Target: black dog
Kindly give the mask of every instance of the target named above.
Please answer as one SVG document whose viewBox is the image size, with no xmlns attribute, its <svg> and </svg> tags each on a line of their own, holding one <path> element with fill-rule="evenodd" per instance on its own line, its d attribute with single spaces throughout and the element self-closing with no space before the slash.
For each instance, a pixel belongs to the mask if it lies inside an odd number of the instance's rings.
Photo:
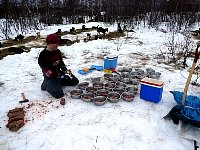
<svg viewBox="0 0 200 150">
<path fill-rule="evenodd" d="M 75 28 L 73 26 L 70 30 L 71 33 L 75 32 Z"/>
<path fill-rule="evenodd" d="M 87 33 L 87 39 L 90 40 L 91 38 L 91 33 Z"/>
<path fill-rule="evenodd" d="M 88 30 L 88 27 L 87 29 L 85 25 L 82 25 L 82 30 L 85 31 L 83 30 Z"/>
<path fill-rule="evenodd" d="M 24 38 L 25 37 L 21 34 L 20 34 L 15 37 L 15 41 L 22 41 Z"/>
<path fill-rule="evenodd" d="M 97 31 L 100 35 L 100 31 L 101 32 L 105 35 L 106 32 L 108 32 L 108 28 L 97 27 Z"/>
</svg>

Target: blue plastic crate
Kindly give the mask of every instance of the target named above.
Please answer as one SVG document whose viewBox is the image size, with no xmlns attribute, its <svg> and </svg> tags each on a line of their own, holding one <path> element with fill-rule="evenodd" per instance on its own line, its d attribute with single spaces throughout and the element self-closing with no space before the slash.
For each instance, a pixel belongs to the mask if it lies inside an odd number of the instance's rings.
<svg viewBox="0 0 200 150">
<path fill-rule="evenodd" d="M 163 87 L 164 83 L 161 81 L 154 79 L 149 78 L 145 78 L 140 81 L 141 86 L 140 91 L 140 98 L 144 100 L 149 101 L 156 103 L 160 102 L 160 101 L 162 98 Z"/>
<path fill-rule="evenodd" d="M 104 69 L 116 68 L 117 66 L 117 62 L 118 56 L 105 56 L 104 59 Z"/>
</svg>

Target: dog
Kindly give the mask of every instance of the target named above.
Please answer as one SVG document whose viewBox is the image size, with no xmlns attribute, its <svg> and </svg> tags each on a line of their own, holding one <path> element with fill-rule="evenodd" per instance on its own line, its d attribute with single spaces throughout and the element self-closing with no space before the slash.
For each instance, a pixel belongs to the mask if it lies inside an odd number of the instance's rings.
<svg viewBox="0 0 200 150">
<path fill-rule="evenodd" d="M 21 34 L 20 34 L 15 37 L 15 41 L 22 41 L 24 38 L 25 37 Z"/>
<path fill-rule="evenodd" d="M 107 32 L 108 32 L 108 28 L 104 28 L 100 27 L 97 26 L 97 31 L 99 35 L 101 31 L 105 36 L 106 31 Z"/>
<path fill-rule="evenodd" d="M 70 30 L 71 33 L 75 32 L 75 28 L 73 26 Z"/>
<path fill-rule="evenodd" d="M 34 39 L 40 39 L 40 32 L 37 32 L 36 34 L 36 38 Z"/>
<path fill-rule="evenodd" d="M 90 40 L 91 38 L 91 33 L 87 33 L 87 40 Z"/>
</svg>

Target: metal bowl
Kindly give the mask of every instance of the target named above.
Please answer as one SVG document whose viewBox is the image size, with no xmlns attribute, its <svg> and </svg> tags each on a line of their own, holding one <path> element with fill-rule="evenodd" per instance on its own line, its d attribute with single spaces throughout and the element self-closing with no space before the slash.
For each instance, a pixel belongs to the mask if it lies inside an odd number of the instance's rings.
<svg viewBox="0 0 200 150">
<path fill-rule="evenodd" d="M 117 74 L 114 74 L 113 76 L 117 81 L 121 80 L 121 75 Z"/>
<path fill-rule="evenodd" d="M 104 89 L 99 89 L 98 91 L 97 89 L 96 95 L 99 96 L 107 96 L 108 92 L 108 90 Z"/>
<path fill-rule="evenodd" d="M 105 84 L 105 89 L 112 89 L 116 86 L 115 83 L 111 83 L 109 82 Z"/>
<path fill-rule="evenodd" d="M 132 72 L 130 78 L 135 79 L 141 79 L 145 77 L 145 74 L 141 74 L 137 72 Z"/>
<path fill-rule="evenodd" d="M 84 93 L 81 95 L 81 99 L 86 102 L 91 102 L 93 100 L 94 96 L 94 94 L 92 93 Z"/>
<path fill-rule="evenodd" d="M 130 82 L 130 78 L 123 78 L 120 80 L 126 84 L 129 84 Z"/>
<path fill-rule="evenodd" d="M 107 96 L 107 98 L 110 102 L 115 103 L 119 101 L 120 95 L 119 93 L 115 92 L 109 92 Z"/>
<path fill-rule="evenodd" d="M 119 87 L 121 86 L 126 87 L 126 84 L 123 82 L 116 82 L 116 86 Z"/>
<path fill-rule="evenodd" d="M 148 75 L 152 78 L 155 79 L 159 79 L 161 74 L 160 72 L 155 72 L 154 74 Z"/>
<path fill-rule="evenodd" d="M 124 91 L 124 87 L 122 86 L 120 87 L 115 87 L 113 90 L 113 92 L 116 92 L 120 94 L 121 95 Z"/>
<path fill-rule="evenodd" d="M 135 79 L 130 79 L 131 84 L 135 85 L 139 85 L 140 81 L 141 80 Z"/>
<path fill-rule="evenodd" d="M 126 78 L 130 77 L 130 72 L 122 72 L 121 75 L 122 77 Z"/>
<path fill-rule="evenodd" d="M 94 82 L 93 85 L 94 88 L 97 89 L 103 89 L 104 85 L 104 83 L 102 82 Z"/>
<path fill-rule="evenodd" d="M 127 92 L 123 92 L 121 96 L 123 100 L 128 101 L 126 102 L 130 102 L 133 101 L 134 97 L 135 97 L 133 93 Z"/>
<path fill-rule="evenodd" d="M 112 82 L 116 83 L 117 81 L 118 80 L 114 77 L 110 77 L 106 79 L 110 82 Z"/>
<path fill-rule="evenodd" d="M 102 77 L 94 77 L 92 78 L 91 79 L 92 83 L 96 82 L 100 82 L 101 78 Z"/>
<path fill-rule="evenodd" d="M 135 69 L 135 70 L 138 74 L 143 75 L 145 74 L 145 71 L 141 69 Z"/>
<path fill-rule="evenodd" d="M 111 77 L 113 77 L 113 75 L 111 74 L 104 74 L 104 78 L 107 79 Z"/>
<path fill-rule="evenodd" d="M 160 77 L 160 75 L 152 74 L 153 75 L 149 75 L 149 77 L 155 79 L 159 79 Z"/>
<path fill-rule="evenodd" d="M 129 74 L 132 70 L 132 68 L 130 67 L 123 67 L 121 70 L 121 72 L 129 72 Z"/>
<path fill-rule="evenodd" d="M 87 82 L 82 82 L 78 84 L 78 88 L 84 90 L 88 87 L 89 83 Z"/>
<path fill-rule="evenodd" d="M 155 72 L 155 75 L 161 75 L 161 73 L 159 72 Z"/>
<path fill-rule="evenodd" d="M 151 68 L 147 68 L 146 71 L 147 74 L 155 74 L 155 70 Z"/>
<path fill-rule="evenodd" d="M 84 92 L 80 89 L 74 89 L 76 90 L 72 90 L 70 93 L 72 98 L 77 99 L 81 97 L 81 94 Z"/>
<path fill-rule="evenodd" d="M 87 87 L 86 90 L 87 92 L 95 94 L 97 90 L 97 88 L 91 87 Z"/>
<path fill-rule="evenodd" d="M 137 77 L 141 75 L 137 72 L 131 72 L 130 78 L 135 79 L 139 78 Z"/>
<path fill-rule="evenodd" d="M 94 101 L 95 105 L 100 106 L 104 105 L 106 102 L 106 97 L 104 96 L 97 96 L 93 98 L 93 103 Z"/>
<path fill-rule="evenodd" d="M 134 87 L 127 87 L 126 90 L 127 92 L 132 93 L 135 95 L 138 93 L 138 89 L 135 85 Z"/>
</svg>

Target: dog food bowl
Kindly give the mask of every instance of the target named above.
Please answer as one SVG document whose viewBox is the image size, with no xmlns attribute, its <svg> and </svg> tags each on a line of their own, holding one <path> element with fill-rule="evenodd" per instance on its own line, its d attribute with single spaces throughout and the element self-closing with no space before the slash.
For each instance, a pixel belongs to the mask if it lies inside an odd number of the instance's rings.
<svg viewBox="0 0 200 150">
<path fill-rule="evenodd" d="M 122 86 L 120 87 L 115 87 L 113 90 L 113 92 L 116 92 L 120 94 L 121 95 L 124 91 L 124 87 Z"/>
<path fill-rule="evenodd" d="M 151 68 L 147 68 L 146 71 L 147 74 L 155 74 L 155 70 Z"/>
<path fill-rule="evenodd" d="M 129 74 L 132 70 L 132 68 L 128 67 L 123 67 L 121 70 L 121 72 L 129 72 Z"/>
<path fill-rule="evenodd" d="M 89 83 L 87 82 L 82 82 L 78 84 L 78 88 L 82 90 L 84 90 L 88 87 Z"/>
<path fill-rule="evenodd" d="M 138 73 L 140 72 L 132 72 L 130 77 L 133 79 L 140 79 L 144 78 L 145 75 L 143 74 Z"/>
<path fill-rule="evenodd" d="M 121 79 L 121 76 L 118 74 L 114 74 L 113 77 L 118 81 L 122 80 Z"/>
<path fill-rule="evenodd" d="M 127 84 L 131 83 L 130 82 L 130 78 L 122 78 L 122 80 L 121 81 Z"/>
<path fill-rule="evenodd" d="M 149 77 L 155 79 L 159 79 L 160 77 L 160 75 L 152 74 L 153 75 L 149 75 Z"/>
<path fill-rule="evenodd" d="M 131 84 L 135 85 L 139 85 L 140 81 L 140 80 L 133 78 L 135 79 L 130 79 Z"/>
<path fill-rule="evenodd" d="M 81 95 L 81 99 L 86 102 L 91 102 L 93 100 L 94 96 L 94 94 L 92 93 L 84 93 Z"/>
<path fill-rule="evenodd" d="M 155 72 L 155 75 L 161 75 L 161 73 L 159 72 Z"/>
<path fill-rule="evenodd" d="M 132 71 L 130 77 L 133 78 L 138 78 L 136 77 L 140 74 L 138 72 L 134 71 L 133 73 Z"/>
<path fill-rule="evenodd" d="M 132 93 L 135 95 L 138 93 L 138 88 L 134 86 L 135 87 L 127 87 L 126 90 L 127 92 Z"/>
<path fill-rule="evenodd" d="M 119 101 L 120 95 L 119 93 L 115 92 L 109 92 L 107 96 L 107 98 L 110 102 L 115 103 Z"/>
<path fill-rule="evenodd" d="M 87 92 L 95 94 L 97 90 L 97 88 L 91 87 L 87 87 L 86 90 Z"/>
<path fill-rule="evenodd" d="M 94 77 L 92 78 L 91 79 L 92 83 L 96 82 L 100 82 L 101 78 L 102 77 Z"/>
<path fill-rule="evenodd" d="M 121 96 L 123 100 L 129 102 L 133 101 L 134 97 L 134 94 L 129 92 L 123 92 Z"/>
<path fill-rule="evenodd" d="M 76 90 L 72 90 L 70 93 L 72 98 L 77 99 L 81 97 L 81 94 L 84 92 L 80 89 L 74 89 Z"/>
<path fill-rule="evenodd" d="M 105 89 L 112 89 L 116 86 L 115 83 L 111 83 L 109 82 L 105 84 Z"/>
<path fill-rule="evenodd" d="M 126 87 L 126 84 L 123 82 L 116 82 L 116 86 L 119 87 L 121 86 Z"/>
<path fill-rule="evenodd" d="M 140 69 L 135 69 L 136 72 L 140 75 L 144 76 L 145 72 L 144 70 Z"/>
<path fill-rule="evenodd" d="M 105 96 L 106 97 L 108 93 L 108 90 L 104 89 L 99 89 L 98 91 L 97 89 L 96 95 L 99 96 Z"/>
<path fill-rule="evenodd" d="M 113 75 L 111 74 L 104 74 L 104 78 L 107 79 L 111 77 L 113 77 Z"/>
<path fill-rule="evenodd" d="M 125 78 L 129 78 L 130 76 L 130 72 L 123 72 L 122 71 L 121 76 Z"/>
<path fill-rule="evenodd" d="M 113 77 L 110 77 L 106 79 L 109 81 L 115 83 L 117 82 L 117 79 Z"/>
<path fill-rule="evenodd" d="M 149 75 L 150 77 L 155 79 L 159 79 L 161 74 L 160 72 L 156 72 L 153 74 Z"/>
<path fill-rule="evenodd" d="M 94 88 L 98 90 L 99 89 L 103 89 L 104 85 L 104 83 L 102 82 L 94 82 L 93 85 Z"/>
<path fill-rule="evenodd" d="M 104 105 L 106 102 L 106 97 L 104 96 L 97 96 L 93 98 L 93 103 L 94 101 L 95 105 L 100 106 Z"/>
</svg>

